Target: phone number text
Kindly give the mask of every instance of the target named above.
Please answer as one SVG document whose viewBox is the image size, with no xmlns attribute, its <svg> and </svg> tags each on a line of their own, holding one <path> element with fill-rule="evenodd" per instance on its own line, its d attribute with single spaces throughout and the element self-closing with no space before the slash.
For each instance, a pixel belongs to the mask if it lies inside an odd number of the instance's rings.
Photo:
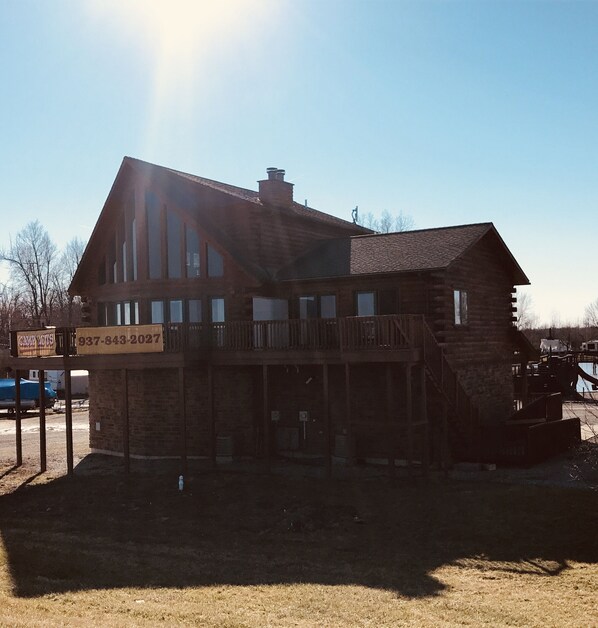
<svg viewBox="0 0 598 628">
<path fill-rule="evenodd" d="M 162 334 L 158 333 L 147 333 L 143 334 L 117 335 L 98 336 L 79 336 L 77 339 L 77 346 L 84 347 L 104 345 L 138 345 L 159 343 L 162 342 Z"/>
</svg>

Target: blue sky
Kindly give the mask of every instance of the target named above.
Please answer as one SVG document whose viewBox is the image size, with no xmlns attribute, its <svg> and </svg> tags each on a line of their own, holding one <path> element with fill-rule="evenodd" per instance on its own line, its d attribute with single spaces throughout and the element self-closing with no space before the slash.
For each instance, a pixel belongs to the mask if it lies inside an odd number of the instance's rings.
<svg viewBox="0 0 598 628">
<path fill-rule="evenodd" d="M 468 2 L 329 0 L 144 1 L 140 0 L 0 0 L 0 74 L 2 78 L 0 160 L 0 246 L 29 222 L 38 218 L 61 247 L 74 236 L 88 239 L 124 155 L 254 189 L 268 166 L 285 167 L 298 201 L 347 219 L 357 204 L 361 213 L 387 211 L 411 215 L 417 229 L 492 220 L 529 278 L 534 312 L 546 323 L 578 322 L 587 304 L 598 298 L 598 283 L 593 279 L 598 235 L 598 2 Z"/>
</svg>

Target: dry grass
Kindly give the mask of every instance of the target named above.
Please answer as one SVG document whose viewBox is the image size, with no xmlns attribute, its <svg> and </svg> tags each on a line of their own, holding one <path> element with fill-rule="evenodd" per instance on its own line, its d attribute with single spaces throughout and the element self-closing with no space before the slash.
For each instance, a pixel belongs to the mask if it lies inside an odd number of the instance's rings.
<svg viewBox="0 0 598 628">
<path fill-rule="evenodd" d="M 301 477 L 203 472 L 189 478 L 184 494 L 176 491 L 176 473 L 134 473 L 128 479 L 110 470 L 85 474 L 85 466 L 95 462 L 91 456 L 74 479 L 60 478 L 44 484 L 43 477 L 0 499 L 0 626 L 88 626 L 185 625 L 233 627 L 274 626 L 598 626 L 596 606 L 598 575 L 598 494 L 589 490 L 435 481 L 425 484 L 385 478 L 328 480 Z"/>
</svg>

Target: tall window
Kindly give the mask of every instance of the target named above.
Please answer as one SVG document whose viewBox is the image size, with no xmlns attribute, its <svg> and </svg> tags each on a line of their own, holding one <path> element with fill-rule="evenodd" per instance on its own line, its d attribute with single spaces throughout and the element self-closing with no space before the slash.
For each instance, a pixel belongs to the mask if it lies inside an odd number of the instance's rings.
<svg viewBox="0 0 598 628">
<path fill-rule="evenodd" d="M 108 325 L 108 304 L 101 302 L 97 304 L 97 315 L 98 325 L 103 326 Z"/>
<path fill-rule="evenodd" d="M 164 323 L 164 301 L 151 301 L 151 323 Z"/>
<path fill-rule="evenodd" d="M 179 217 L 175 212 L 168 208 L 167 211 L 167 223 L 168 275 L 169 278 L 179 278 L 182 276 L 181 267 L 181 221 Z"/>
<path fill-rule="evenodd" d="M 211 321 L 215 323 L 218 322 L 225 322 L 225 315 L 224 298 L 219 297 L 215 297 L 211 299 Z"/>
<path fill-rule="evenodd" d="M 131 243 L 132 265 L 132 280 L 135 281 L 137 280 L 138 265 L 137 254 L 137 239 L 136 224 L 136 220 L 134 217 L 131 222 Z"/>
<path fill-rule="evenodd" d="M 202 321 L 202 317 L 201 300 L 197 299 L 190 299 L 188 302 L 188 322 L 193 323 L 197 323 Z"/>
<path fill-rule="evenodd" d="M 183 323 L 183 300 L 169 300 L 169 322 L 174 323 Z"/>
<path fill-rule="evenodd" d="M 468 325 L 468 305 L 467 292 L 460 290 L 454 290 L 454 319 L 455 325 Z"/>
<path fill-rule="evenodd" d="M 106 282 L 106 259 L 104 258 L 103 257 L 98 266 L 98 285 L 104 285 Z"/>
<path fill-rule="evenodd" d="M 127 259 L 127 244 L 126 240 L 122 242 L 122 279 L 125 283 L 128 279 L 128 275 L 127 268 L 128 270 Z"/>
<path fill-rule="evenodd" d="M 317 301 L 315 296 L 299 296 L 299 316 L 301 319 L 316 318 L 318 314 L 317 307 Z"/>
<path fill-rule="evenodd" d="M 114 279 L 114 283 L 126 281 L 126 252 L 125 213 L 124 211 L 119 219 L 116 231 L 116 245 L 115 258 Z"/>
<path fill-rule="evenodd" d="M 149 278 L 153 279 L 162 278 L 162 273 L 161 234 L 161 221 L 160 217 L 161 211 L 159 200 L 154 193 L 148 191 L 145 198 L 146 202 L 147 227 Z"/>
<path fill-rule="evenodd" d="M 187 226 L 185 230 L 186 250 L 186 278 L 199 277 L 200 275 L 200 245 L 198 236 L 195 230 Z"/>
<path fill-rule="evenodd" d="M 322 295 L 320 298 L 320 318 L 336 318 L 336 295 Z"/>
<path fill-rule="evenodd" d="M 224 267 L 223 258 L 218 251 L 208 244 L 207 247 L 207 257 L 208 273 L 207 273 L 209 277 L 219 277 L 223 276 L 224 272 Z"/>
<path fill-rule="evenodd" d="M 131 302 L 124 302 L 123 315 L 123 321 L 124 325 L 130 325 L 131 323 Z"/>
<path fill-rule="evenodd" d="M 124 325 L 139 324 L 139 303 L 136 301 L 126 301 L 124 302 L 118 302 L 98 303 L 98 325 L 103 326 L 110 326 L 115 325 L 119 326 Z"/>
<path fill-rule="evenodd" d="M 125 210 L 124 229 L 124 238 L 122 256 L 123 254 L 123 281 L 133 281 L 137 280 L 137 259 L 135 209 L 135 198 L 134 191 L 130 193 Z"/>
<path fill-rule="evenodd" d="M 358 292 L 356 296 L 357 316 L 373 316 L 376 314 L 375 299 L 375 292 Z"/>
<path fill-rule="evenodd" d="M 253 321 L 259 321 L 282 320 L 288 320 L 288 302 L 286 299 L 282 299 L 259 297 L 253 297 Z"/>
<path fill-rule="evenodd" d="M 302 319 L 317 318 L 315 317 L 326 318 L 336 318 L 336 295 L 303 295 L 299 297 L 299 317 Z"/>
<path fill-rule="evenodd" d="M 112 236 L 109 242 L 107 254 L 108 268 L 108 283 L 117 283 L 117 273 L 116 250 L 116 240 L 115 236 Z"/>
<path fill-rule="evenodd" d="M 220 297 L 215 297 L 210 299 L 211 309 L 211 323 L 223 323 L 225 320 L 225 306 L 224 299 Z M 225 330 L 223 325 L 217 325 L 213 332 L 213 340 L 217 346 L 224 346 L 225 340 Z"/>
</svg>

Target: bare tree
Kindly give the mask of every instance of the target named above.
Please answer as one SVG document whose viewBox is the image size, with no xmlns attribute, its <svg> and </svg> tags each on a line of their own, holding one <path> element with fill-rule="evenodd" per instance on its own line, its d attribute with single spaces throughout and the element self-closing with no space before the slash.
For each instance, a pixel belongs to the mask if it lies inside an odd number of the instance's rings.
<svg viewBox="0 0 598 628">
<path fill-rule="evenodd" d="M 397 232 L 401 232 L 408 231 L 413 229 L 415 225 L 414 219 L 409 215 L 405 214 L 401 211 L 395 216 L 394 223 L 394 230 Z"/>
<path fill-rule="evenodd" d="M 388 210 L 384 210 L 378 219 L 372 212 L 365 213 L 359 221 L 360 225 L 370 229 L 378 233 L 403 232 L 412 229 L 414 225 L 414 221 L 412 217 L 405 214 L 402 211 L 393 216 Z"/>
<path fill-rule="evenodd" d="M 388 210 L 384 210 L 382 213 L 380 218 L 378 222 L 378 227 L 377 231 L 381 233 L 388 233 L 392 231 L 394 222 L 393 218 Z"/>
<path fill-rule="evenodd" d="M 11 329 L 18 328 L 23 325 L 24 317 L 23 309 L 20 294 L 7 284 L 0 284 L 0 348 L 7 348 L 9 345 L 9 333 Z"/>
<path fill-rule="evenodd" d="M 5 250 L 0 251 L 0 258 L 9 264 L 12 283 L 15 288 L 19 290 L 33 326 L 40 327 L 51 323 L 52 309 L 55 299 L 55 281 L 57 258 L 57 248 L 50 238 L 47 232 L 37 220 L 27 224 L 23 230 L 19 232 L 14 240 L 10 240 L 9 247 Z"/>
<path fill-rule="evenodd" d="M 532 329 L 538 326 L 538 316 L 532 311 L 532 298 L 530 294 L 526 292 L 523 292 L 518 295 L 517 302 L 517 326 L 519 330 L 528 329 Z"/>
<path fill-rule="evenodd" d="M 53 279 L 56 298 L 56 317 L 61 325 L 71 326 L 80 322 L 75 312 L 79 313 L 79 309 L 74 308 L 75 301 L 79 299 L 74 297 L 67 292 L 81 259 L 85 248 L 85 242 L 76 237 L 67 243 L 65 249 L 60 258 L 60 263 Z"/>
<path fill-rule="evenodd" d="M 361 217 L 357 216 L 357 223 L 360 225 L 373 231 L 378 231 L 378 227 L 377 220 L 372 212 L 366 212 Z"/>
<path fill-rule="evenodd" d="M 598 328 L 598 298 L 587 306 L 586 306 L 585 310 L 584 323 L 587 327 Z"/>
</svg>

